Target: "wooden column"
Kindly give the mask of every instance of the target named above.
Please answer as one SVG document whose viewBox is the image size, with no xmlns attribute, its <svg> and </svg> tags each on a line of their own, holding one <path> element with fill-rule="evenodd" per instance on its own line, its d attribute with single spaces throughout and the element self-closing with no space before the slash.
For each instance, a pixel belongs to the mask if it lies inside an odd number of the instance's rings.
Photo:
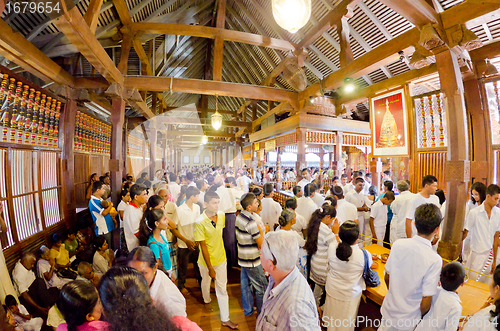
<svg viewBox="0 0 500 331">
<path fill-rule="evenodd" d="M 324 168 L 324 156 L 325 154 L 322 149 L 320 153 L 319 152 L 320 160 L 320 168 Z"/>
<path fill-rule="evenodd" d="M 254 144 L 252 144 L 251 147 L 251 154 L 252 156 L 251 161 L 252 175 L 252 179 L 255 180 L 256 178 L 256 174 L 258 162 L 257 153 L 254 149 Z"/>
<path fill-rule="evenodd" d="M 151 181 L 154 177 L 156 169 L 156 157 L 157 151 L 156 147 L 157 143 L 157 131 L 156 127 L 150 127 L 148 131 L 148 135 L 150 144 L 150 156 L 149 169 L 150 179 Z"/>
<path fill-rule="evenodd" d="M 169 148 L 168 165 L 170 169 L 170 171 L 173 171 L 174 163 L 174 149 L 172 144 L 170 144 Z"/>
<path fill-rule="evenodd" d="M 331 163 L 334 170 L 334 175 L 339 177 L 339 179 L 341 178 L 343 167 L 342 153 L 343 139 L 343 132 L 339 131 L 338 130 L 336 137 L 336 143 L 334 146 L 334 151 L 333 156 L 334 160 Z"/>
<path fill-rule="evenodd" d="M 62 150 L 62 168 L 63 176 L 62 189 L 63 209 L 65 222 L 68 227 L 75 225 L 76 219 L 76 202 L 74 186 L 74 173 L 75 169 L 74 164 L 74 142 L 76 118 L 77 104 L 75 100 L 68 100 L 61 116 L 61 125 L 59 142 L 59 146 Z"/>
<path fill-rule="evenodd" d="M 146 159 L 146 154 L 147 156 L 146 150 L 147 146 L 146 141 L 146 137 L 144 134 L 144 138 L 142 142 L 142 157 L 143 155 L 142 162 L 142 166 L 141 173 L 145 171 L 146 171 L 147 164 Z"/>
<path fill-rule="evenodd" d="M 219 152 L 220 162 L 220 166 L 222 167 L 224 166 L 223 159 L 223 155 L 222 150 L 219 146 Z"/>
<path fill-rule="evenodd" d="M 347 156 L 348 156 L 346 164 L 346 173 L 348 177 L 348 181 L 350 181 L 352 180 L 351 176 L 352 168 L 352 155 L 349 150 L 349 147 L 347 147 Z"/>
<path fill-rule="evenodd" d="M 280 191 L 281 189 L 281 183 L 283 180 L 281 170 L 281 156 L 283 148 L 284 147 L 278 147 L 277 150 L 277 155 L 276 168 L 275 175 L 276 173 L 277 190 Z"/>
<path fill-rule="evenodd" d="M 306 141 L 306 130 L 304 129 L 299 128 L 296 130 L 297 136 L 297 148 L 298 146 L 297 161 L 296 166 L 298 178 L 297 177 L 297 182 L 301 180 L 302 173 L 302 169 L 306 167 L 307 166 L 306 159 L 306 147 L 305 149 Z"/>
<path fill-rule="evenodd" d="M 166 137 L 163 137 L 161 142 L 162 156 L 162 169 L 165 170 L 166 170 L 167 164 L 167 142 Z"/>
<path fill-rule="evenodd" d="M 331 168 L 333 167 L 333 160 L 334 154 L 333 152 L 329 152 L 329 163 L 328 167 Z"/>
<path fill-rule="evenodd" d="M 226 160 L 225 161 L 227 166 L 231 165 L 230 164 L 229 159 L 229 148 L 226 148 L 226 151 L 225 156 Z M 233 149 L 234 151 L 234 148 Z"/>
<path fill-rule="evenodd" d="M 372 175 L 372 186 L 375 186 L 377 189 L 377 193 L 381 192 L 380 191 L 381 179 L 381 167 L 382 169 L 380 158 L 371 158 L 369 169 Z"/>
<path fill-rule="evenodd" d="M 471 144 L 472 149 L 471 178 L 472 182 L 480 181 L 486 184 L 492 183 L 494 168 L 490 123 L 490 118 L 487 104 L 483 105 L 480 87 L 480 82 L 476 79 L 472 79 L 464 81 L 465 97 L 467 105 L 467 111 L 469 116 L 472 135 Z"/>
<path fill-rule="evenodd" d="M 125 116 L 125 100 L 116 97 L 112 102 L 111 123 L 112 121 L 111 151 L 109 166 L 111 181 L 111 195 L 112 201 L 116 207 L 119 202 L 119 194 L 121 189 L 123 160 L 124 159 L 122 142 L 123 136 L 123 128 Z"/>
<path fill-rule="evenodd" d="M 128 140 L 128 130 L 125 128 L 124 127 L 122 134 L 123 137 L 122 142 L 122 154 L 123 158 L 122 163 L 122 178 L 126 178 L 127 172 L 127 160 L 128 152 L 127 154 Z"/>
<path fill-rule="evenodd" d="M 445 169 L 447 200 L 442 236 L 437 252 L 445 259 L 453 260 L 458 257 L 461 247 L 462 232 L 464 223 L 466 203 L 468 198 L 467 185 L 470 178 L 470 166 L 468 141 L 467 118 L 465 109 L 464 90 L 460 68 L 455 54 L 449 50 L 436 55 L 436 61 L 440 78 L 441 89 L 444 94 L 447 130 L 448 136 L 447 160 Z"/>
</svg>

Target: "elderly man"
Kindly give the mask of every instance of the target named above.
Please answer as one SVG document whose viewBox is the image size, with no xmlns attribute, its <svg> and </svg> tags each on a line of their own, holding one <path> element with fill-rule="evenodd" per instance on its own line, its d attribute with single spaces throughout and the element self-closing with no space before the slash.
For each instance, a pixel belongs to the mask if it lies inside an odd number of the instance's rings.
<svg viewBox="0 0 500 331">
<path fill-rule="evenodd" d="M 44 244 L 40 248 L 40 258 L 37 264 L 38 277 L 44 279 L 47 288 L 56 287 L 60 290 L 64 285 L 73 279 L 60 278 L 56 273 L 56 264 L 54 258 L 50 256 L 50 250 Z"/>
<path fill-rule="evenodd" d="M 45 283 L 41 278 L 37 278 L 33 270 L 36 260 L 34 253 L 24 253 L 21 259 L 16 264 L 12 273 L 12 276 L 15 289 L 20 300 L 23 305 L 27 306 L 28 309 L 33 308 L 45 315 L 48 313 L 49 307 L 53 305 L 59 296 L 59 290 L 54 287 L 48 289 Z"/>
<path fill-rule="evenodd" d="M 90 283 L 94 284 L 97 287 L 98 284 L 100 279 L 98 275 L 96 275 L 95 276 L 92 265 L 88 262 L 84 261 L 81 262 L 80 262 L 77 269 L 78 273 L 76 280 L 81 280 Z"/>
<path fill-rule="evenodd" d="M 402 238 L 406 238 L 406 221 L 407 209 L 411 200 L 412 201 L 416 195 L 409 191 L 409 186 L 408 182 L 404 180 L 401 180 L 397 182 L 396 186 L 400 194 L 396 196 L 395 201 L 391 204 L 391 208 L 393 215 L 391 223 L 390 239 L 391 245 L 397 240 Z"/>
<path fill-rule="evenodd" d="M 256 330 L 295 330 L 320 331 L 317 307 L 315 303 L 314 296 L 306 280 L 295 266 L 297 259 L 299 247 L 298 243 L 294 234 L 288 231 L 269 232 L 265 238 L 260 252 L 260 256 L 263 269 L 270 274 L 269 281 L 269 285 L 264 296 L 261 314 L 258 316 Z"/>
</svg>

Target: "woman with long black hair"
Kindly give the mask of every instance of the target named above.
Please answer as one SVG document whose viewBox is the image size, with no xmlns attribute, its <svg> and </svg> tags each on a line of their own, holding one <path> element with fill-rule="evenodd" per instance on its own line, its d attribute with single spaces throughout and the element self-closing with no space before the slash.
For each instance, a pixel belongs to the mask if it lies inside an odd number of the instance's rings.
<svg viewBox="0 0 500 331">
<path fill-rule="evenodd" d="M 351 221 L 346 221 L 340 226 L 339 233 L 340 242 L 329 245 L 328 254 L 329 268 L 325 287 L 327 294 L 324 309 L 323 320 L 328 331 L 354 331 L 354 324 L 348 322 L 356 319 L 362 292 L 366 287 L 363 277 L 363 273 L 365 265 L 363 251 L 356 243 L 360 233 L 358 223 Z M 371 254 L 367 254 L 368 258 L 368 263 L 371 267 Z M 339 320 L 345 322 L 340 325 L 331 322 Z"/>
<path fill-rule="evenodd" d="M 310 258 L 310 278 L 314 283 L 314 294 L 318 308 L 322 305 L 323 301 L 326 280 L 328 269 L 328 246 L 336 241 L 336 237 L 331 228 L 334 222 L 336 214 L 335 206 L 330 205 L 330 203 L 325 203 L 322 207 L 316 210 L 312 215 L 307 228 L 307 240 L 304 247 L 306 250 Z"/>
</svg>

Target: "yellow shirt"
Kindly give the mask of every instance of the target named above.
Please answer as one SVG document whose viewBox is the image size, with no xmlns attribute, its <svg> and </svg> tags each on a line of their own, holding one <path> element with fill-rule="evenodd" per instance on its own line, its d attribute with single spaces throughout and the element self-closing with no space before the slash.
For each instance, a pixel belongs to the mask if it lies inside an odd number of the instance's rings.
<svg viewBox="0 0 500 331">
<path fill-rule="evenodd" d="M 57 264 L 62 265 L 66 265 L 70 263 L 69 252 L 65 249 L 64 244 L 60 246 L 59 251 L 58 251 L 54 249 L 50 249 L 50 257 L 54 258 Z"/>
<path fill-rule="evenodd" d="M 225 226 L 225 214 L 221 212 L 218 212 L 216 226 L 214 227 L 211 220 L 207 217 L 205 211 L 197 220 L 194 236 L 196 242 L 204 241 L 207 246 L 212 266 L 216 266 L 226 262 L 226 255 L 224 247 L 222 234 Z M 203 266 L 207 266 L 200 246 L 200 251 L 198 263 Z"/>
</svg>

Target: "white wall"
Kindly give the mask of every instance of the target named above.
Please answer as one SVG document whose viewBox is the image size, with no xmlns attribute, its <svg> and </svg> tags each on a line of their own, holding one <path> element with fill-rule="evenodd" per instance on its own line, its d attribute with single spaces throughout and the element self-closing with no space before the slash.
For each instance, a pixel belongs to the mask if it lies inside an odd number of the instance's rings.
<svg viewBox="0 0 500 331">
<path fill-rule="evenodd" d="M 204 157 L 206 156 L 211 157 L 211 153 L 208 147 L 207 147 L 198 146 L 190 149 L 184 149 L 182 153 L 181 154 L 181 166 L 189 165 L 192 166 L 197 166 L 204 165 Z M 197 155 L 200 157 L 200 163 L 198 164 L 194 164 L 193 161 L 193 157 Z M 190 163 L 186 164 L 183 161 L 183 157 L 186 155 L 190 157 Z M 211 159 L 209 164 L 213 164 Z M 202 149 L 199 148 L 201 147 Z"/>
</svg>

